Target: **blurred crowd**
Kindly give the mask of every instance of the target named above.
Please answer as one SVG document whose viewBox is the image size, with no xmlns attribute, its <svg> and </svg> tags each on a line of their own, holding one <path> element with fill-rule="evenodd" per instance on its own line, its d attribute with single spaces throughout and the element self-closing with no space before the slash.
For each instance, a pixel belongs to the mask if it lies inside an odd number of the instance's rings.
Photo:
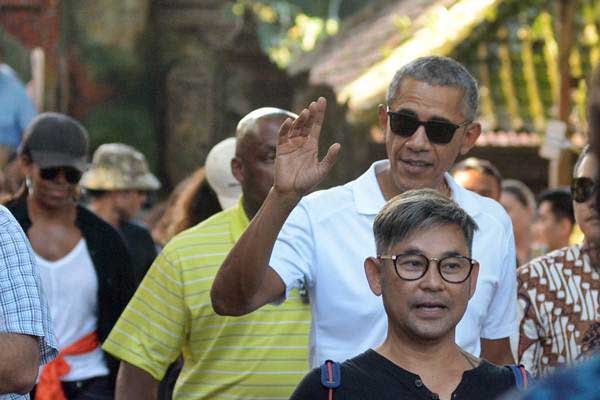
<svg viewBox="0 0 600 400">
<path fill-rule="evenodd" d="M 105 143 L 90 154 L 90 139 L 85 127 L 68 115 L 36 111 L 17 75 L 5 64 L 0 64 L 0 192 L 3 206 L 0 213 L 0 398 L 64 399 L 227 398 L 399 398 L 572 398 L 569 389 L 585 391 L 577 377 L 600 381 L 597 353 L 600 349 L 600 230 L 597 149 L 588 145 L 579 154 L 570 187 L 548 188 L 537 194 L 486 160 L 467 156 L 482 130 L 475 118 L 478 96 L 475 81 L 459 63 L 443 57 L 424 57 L 400 69 L 391 84 L 386 105 L 378 108 L 380 127 L 386 136 L 387 159 L 376 163 L 355 181 L 309 195 L 332 167 L 340 145 L 333 144 L 321 160 L 318 153 L 319 135 L 327 104 L 320 98 L 299 113 L 271 107 L 256 109 L 240 120 L 235 133 L 212 148 L 203 166 L 190 172 L 163 201 L 156 196 L 162 186 L 140 151 L 124 143 Z M 590 82 L 590 119 L 599 118 L 600 72 Z M 542 389 L 527 380 L 550 379 Z M 583 365 L 583 372 L 565 367 Z M 581 398 L 598 398 L 597 391 Z"/>
</svg>

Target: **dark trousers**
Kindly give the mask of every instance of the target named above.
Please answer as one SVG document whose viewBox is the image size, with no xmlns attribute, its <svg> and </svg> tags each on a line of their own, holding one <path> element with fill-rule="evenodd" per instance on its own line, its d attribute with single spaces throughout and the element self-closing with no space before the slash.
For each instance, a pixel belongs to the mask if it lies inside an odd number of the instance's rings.
<svg viewBox="0 0 600 400">
<path fill-rule="evenodd" d="M 114 385 L 106 375 L 105 377 L 100 377 L 92 378 L 80 381 L 76 381 L 62 382 L 63 389 L 68 400 L 114 400 Z M 35 393 L 36 389 L 35 386 L 31 393 L 31 399 L 35 399 Z"/>
</svg>

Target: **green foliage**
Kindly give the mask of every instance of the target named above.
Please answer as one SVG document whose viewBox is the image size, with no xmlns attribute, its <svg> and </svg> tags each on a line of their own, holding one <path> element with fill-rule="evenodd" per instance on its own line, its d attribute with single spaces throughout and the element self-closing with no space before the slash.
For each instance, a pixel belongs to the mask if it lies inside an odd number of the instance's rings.
<svg viewBox="0 0 600 400">
<path fill-rule="evenodd" d="M 533 73 L 535 77 L 538 95 L 541 102 L 545 119 L 557 118 L 557 92 L 551 81 L 553 68 L 557 69 L 558 55 L 552 50 L 558 41 L 557 9 L 555 0 L 506 0 L 499 3 L 494 12 L 489 14 L 484 22 L 476 27 L 467 39 L 456 48 L 450 56 L 464 62 L 477 78 L 482 67 L 487 69 L 490 79 L 490 94 L 500 129 L 533 129 L 533 120 L 531 100 L 527 89 L 522 51 L 525 38 L 529 38 L 533 60 Z M 600 30 L 600 0 L 572 0 L 579 2 L 574 23 L 575 38 L 574 49 L 571 56 L 571 74 L 573 81 L 573 105 L 575 118 L 572 122 L 574 130 L 582 130 L 582 108 L 585 103 L 582 99 L 582 82 L 589 74 L 593 68 L 591 54 L 599 51 L 598 30 Z M 508 118 L 507 101 L 501 88 L 510 83 L 514 89 L 518 106 L 519 117 L 523 122 L 523 126 L 512 126 Z M 499 46 L 504 43 L 509 47 L 510 61 L 512 73 L 511 82 L 503 82 L 500 76 Z M 477 46 L 483 43 L 486 47 L 487 59 L 481 59 L 473 56 L 477 54 Z M 504 29 L 508 33 L 504 36 L 497 34 Z"/>
<path fill-rule="evenodd" d="M 91 139 L 91 149 L 95 150 L 100 144 L 115 142 L 125 143 L 135 147 L 146 156 L 152 170 L 157 171 L 157 147 L 154 130 L 154 122 L 145 104 L 136 102 L 129 99 L 117 101 L 112 101 L 92 108 L 81 121 L 88 129 Z"/>
<path fill-rule="evenodd" d="M 110 89 L 112 93 L 106 101 L 88 109 L 80 119 L 90 134 L 92 151 L 103 143 L 118 142 L 129 144 L 135 147 L 145 155 L 152 169 L 156 171 L 158 166 L 158 157 L 155 110 L 155 105 L 158 81 L 158 68 L 154 49 L 156 38 L 150 27 L 136 39 L 133 52 L 117 45 L 107 45 L 93 40 L 87 32 L 86 28 L 81 26 L 73 14 L 77 8 L 73 0 L 66 0 L 65 12 L 64 36 L 69 50 L 90 75 L 83 77 L 95 85 L 99 85 Z"/>
<path fill-rule="evenodd" d="M 240 17 L 246 12 L 251 12 L 255 14 L 259 22 L 258 31 L 261 46 L 271 59 L 281 67 L 285 67 L 297 57 L 304 52 L 312 50 L 319 41 L 338 32 L 340 20 L 365 6 L 367 2 L 355 0 L 346 1 L 338 0 L 237 0 L 232 4 L 231 13 Z"/>
<path fill-rule="evenodd" d="M 0 61 L 8 65 L 15 70 L 15 71 L 24 83 L 28 82 L 31 78 L 29 51 L 19 43 L 19 41 L 4 31 L 5 30 L 0 26 L 0 46 L 2 47 L 4 55 L 4 59 Z"/>
</svg>

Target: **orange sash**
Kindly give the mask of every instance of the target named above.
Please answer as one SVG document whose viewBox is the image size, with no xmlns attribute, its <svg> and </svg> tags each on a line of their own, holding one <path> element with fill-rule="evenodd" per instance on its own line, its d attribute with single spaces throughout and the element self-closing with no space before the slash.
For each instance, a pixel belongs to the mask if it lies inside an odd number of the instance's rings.
<svg viewBox="0 0 600 400">
<path fill-rule="evenodd" d="M 83 354 L 94 350 L 98 347 L 99 343 L 96 332 L 92 332 L 61 351 L 55 359 L 44 367 L 38 384 L 36 388 L 35 400 L 67 400 L 61 384 L 60 378 L 69 373 L 70 367 L 63 357 L 65 356 Z"/>
</svg>

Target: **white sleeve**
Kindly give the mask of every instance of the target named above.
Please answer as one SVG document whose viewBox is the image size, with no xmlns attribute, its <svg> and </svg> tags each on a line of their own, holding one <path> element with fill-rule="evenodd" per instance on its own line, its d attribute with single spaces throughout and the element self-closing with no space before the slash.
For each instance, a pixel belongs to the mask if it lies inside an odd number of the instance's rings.
<svg viewBox="0 0 600 400">
<path fill-rule="evenodd" d="M 500 255 L 500 262 L 496 265 L 500 269 L 498 282 L 492 299 L 489 305 L 486 317 L 482 320 L 481 337 L 487 339 L 499 339 L 512 336 L 517 332 L 517 289 L 516 266 L 516 257 L 514 239 L 512 229 L 509 229 L 502 246 L 503 251 Z"/>
<path fill-rule="evenodd" d="M 287 219 L 276 240 L 270 260 L 269 264 L 281 278 L 284 282 L 286 286 L 285 298 L 287 298 L 290 291 L 295 288 L 300 288 L 305 285 L 310 286 L 312 282 L 312 276 L 311 272 L 314 258 L 314 241 L 309 213 L 305 207 L 305 203 L 301 201 L 295 208 Z"/>
</svg>

